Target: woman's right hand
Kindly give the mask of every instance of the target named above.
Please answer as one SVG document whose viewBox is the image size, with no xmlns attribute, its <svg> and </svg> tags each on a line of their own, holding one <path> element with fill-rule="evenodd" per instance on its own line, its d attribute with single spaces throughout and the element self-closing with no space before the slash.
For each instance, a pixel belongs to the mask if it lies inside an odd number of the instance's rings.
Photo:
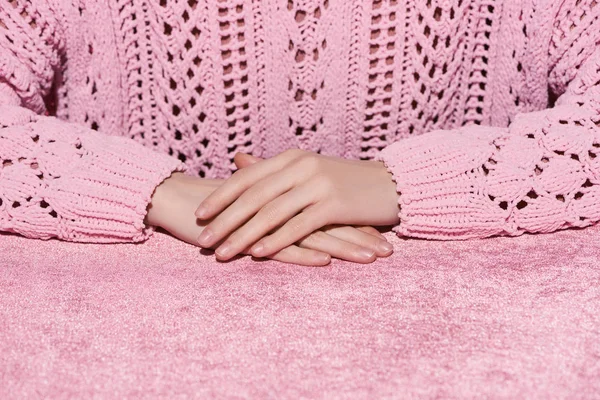
<svg viewBox="0 0 600 400">
<path fill-rule="evenodd" d="M 300 241 L 296 245 L 292 245 L 268 257 L 281 262 L 312 266 L 322 266 L 327 265 L 332 257 L 338 258 L 357 263 L 369 263 L 380 257 L 388 256 L 392 253 L 391 246 L 377 230 L 371 227 L 363 227 L 338 226 L 324 228 L 311 234 Z M 175 173 L 156 188 L 149 207 L 146 222 L 150 225 L 161 227 L 177 238 L 191 244 L 197 245 L 197 238 L 209 221 L 198 220 L 194 213 L 199 203 L 222 184 L 223 180 L 200 179 L 180 173 Z M 249 247 L 244 253 L 250 254 Z M 213 248 L 217 247 L 221 243 L 217 243 Z"/>
</svg>

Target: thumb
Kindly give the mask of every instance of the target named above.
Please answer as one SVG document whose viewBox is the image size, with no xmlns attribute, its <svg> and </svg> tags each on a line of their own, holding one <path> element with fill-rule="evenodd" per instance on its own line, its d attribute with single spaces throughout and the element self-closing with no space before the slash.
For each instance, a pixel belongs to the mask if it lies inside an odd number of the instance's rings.
<svg viewBox="0 0 600 400">
<path fill-rule="evenodd" d="M 261 158 L 256 157 L 249 154 L 243 153 L 238 152 L 234 157 L 234 161 L 239 170 L 240 169 L 247 167 L 256 163 L 262 160 Z"/>
</svg>

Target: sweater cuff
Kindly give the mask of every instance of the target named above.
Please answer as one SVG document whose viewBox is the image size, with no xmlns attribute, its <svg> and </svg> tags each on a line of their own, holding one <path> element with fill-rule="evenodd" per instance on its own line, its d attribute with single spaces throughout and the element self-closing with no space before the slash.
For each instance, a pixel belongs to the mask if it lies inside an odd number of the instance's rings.
<svg viewBox="0 0 600 400">
<path fill-rule="evenodd" d="M 145 225 L 144 220 L 155 188 L 174 172 L 185 171 L 185 167 L 179 160 L 157 152 L 129 139 L 102 134 L 74 124 L 66 124 L 53 118 L 38 117 L 36 122 L 4 129 L 2 135 L 7 159 L 13 160 L 11 165 L 3 169 L 1 185 L 6 209 L 10 217 L 6 220 L 0 220 L 0 228 L 34 238 L 47 239 L 54 237 L 67 241 L 104 243 L 137 242 L 147 239 L 155 229 Z"/>
<path fill-rule="evenodd" d="M 64 229 L 58 236 L 65 240 L 72 241 L 99 242 L 111 243 L 118 242 L 138 242 L 147 239 L 155 228 L 144 223 L 148 207 L 156 187 L 174 172 L 185 171 L 184 165 L 178 160 L 166 155 L 157 153 L 139 144 L 123 138 L 88 133 L 81 138 L 87 151 L 79 163 L 74 163 L 60 179 L 56 179 L 48 186 L 45 195 L 47 201 L 61 218 Z"/>
<path fill-rule="evenodd" d="M 490 162 L 496 150 L 494 140 L 506 133 L 506 129 L 500 128 L 472 126 L 453 131 L 436 131 L 420 136 L 401 140 L 386 147 L 374 159 L 382 161 L 393 176 L 399 196 L 399 224 L 392 229 L 401 236 L 406 236 L 430 239 L 451 240 L 487 237 L 498 233 L 519 234 L 515 226 L 513 231 L 506 223 L 506 211 L 490 200 L 485 192 L 486 165 Z"/>
</svg>

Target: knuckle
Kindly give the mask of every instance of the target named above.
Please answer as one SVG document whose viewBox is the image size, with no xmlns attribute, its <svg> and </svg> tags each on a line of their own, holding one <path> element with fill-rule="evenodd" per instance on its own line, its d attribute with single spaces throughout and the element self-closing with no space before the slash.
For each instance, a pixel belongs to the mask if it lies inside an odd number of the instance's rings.
<svg viewBox="0 0 600 400">
<path fill-rule="evenodd" d="M 312 246 L 323 243 L 325 240 L 326 235 L 324 232 L 320 231 L 315 231 L 302 239 L 301 242 L 302 245 L 311 247 Z"/>
<path fill-rule="evenodd" d="M 282 154 L 283 155 L 288 158 L 293 159 L 297 158 L 305 154 L 306 153 L 305 151 L 300 149 L 295 148 L 293 149 L 289 149 L 284 151 Z"/>
<path fill-rule="evenodd" d="M 336 184 L 333 179 L 329 176 L 323 173 L 317 173 L 313 178 L 312 184 L 321 191 L 330 195 L 337 190 L 336 188 Z"/>
<path fill-rule="evenodd" d="M 238 199 L 238 201 L 242 204 L 246 204 L 255 207 L 259 204 L 260 204 L 262 198 L 261 191 L 251 188 L 242 194 Z"/>
<path fill-rule="evenodd" d="M 289 231 L 289 232 L 293 234 L 301 232 L 303 232 L 306 230 L 307 224 L 303 219 L 298 219 L 290 222 Z"/>
<path fill-rule="evenodd" d="M 299 170 L 313 174 L 317 173 L 320 169 L 321 165 L 321 159 L 312 154 L 306 154 L 296 159 L 296 166 Z"/>
<path fill-rule="evenodd" d="M 277 221 L 279 214 L 279 209 L 276 205 L 270 204 L 268 204 L 262 208 L 259 212 L 258 216 L 262 219 L 263 217 L 267 222 L 270 228 L 271 227 L 277 222 Z"/>
</svg>

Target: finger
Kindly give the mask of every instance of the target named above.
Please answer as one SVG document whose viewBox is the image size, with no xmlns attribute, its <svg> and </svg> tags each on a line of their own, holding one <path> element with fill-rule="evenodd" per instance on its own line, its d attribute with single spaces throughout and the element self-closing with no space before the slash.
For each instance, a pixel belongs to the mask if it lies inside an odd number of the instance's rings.
<svg viewBox="0 0 600 400">
<path fill-rule="evenodd" d="M 256 163 L 257 162 L 263 160 L 257 157 L 256 157 L 249 154 L 238 152 L 234 157 L 234 162 L 238 168 L 239 169 L 245 168 Z"/>
<path fill-rule="evenodd" d="M 359 226 L 355 228 L 357 229 L 377 237 L 385 241 L 388 239 L 375 228 L 371 226 Z"/>
<path fill-rule="evenodd" d="M 306 189 L 299 191 L 295 189 L 290 191 L 296 184 L 293 170 L 286 169 L 272 175 L 267 179 L 261 180 L 242 194 L 236 201 L 215 217 L 198 238 L 198 243 L 205 248 L 211 246 L 244 224 L 259 211 L 261 216 L 258 221 L 268 224 L 270 228 L 265 231 L 263 226 L 257 224 L 254 216 L 252 229 L 258 229 L 253 237 L 260 233 L 265 233 L 279 225 L 274 225 L 275 218 L 284 218 L 276 211 L 285 203 L 287 219 L 278 221 L 283 223 L 300 211 L 307 205 L 303 199 L 306 198 Z M 258 236 L 254 241 L 242 240 L 227 242 L 230 252 L 233 251 L 231 244 L 235 244 L 235 252 L 232 256 L 238 253 L 244 248 L 263 236 Z M 290 192 L 299 197 L 290 197 Z M 240 238 L 246 238 L 248 234 L 244 236 L 236 235 Z M 290 214 L 290 206 L 295 212 Z M 248 228 L 243 231 L 248 233 Z"/>
<path fill-rule="evenodd" d="M 332 213 L 327 207 L 321 206 L 310 207 L 291 219 L 271 235 L 267 236 L 251 247 L 251 253 L 255 256 L 260 257 L 272 254 L 298 241 L 313 232 L 329 223 L 328 219 Z"/>
<path fill-rule="evenodd" d="M 375 251 L 353 243 L 351 243 L 319 230 L 310 234 L 298 242 L 299 247 L 316 250 L 329 254 L 333 257 L 351 262 L 362 263 L 370 263 L 376 260 L 377 256 Z M 365 233 L 363 235 L 369 235 Z"/>
<path fill-rule="evenodd" d="M 239 170 L 224 182 L 223 185 L 202 201 L 195 213 L 197 218 L 204 219 L 209 219 L 219 213 L 233 202 L 250 187 L 260 180 L 284 168 L 293 159 L 294 155 L 300 153 L 285 152 L 277 156 L 249 166 L 241 170 Z"/>
<path fill-rule="evenodd" d="M 325 266 L 329 264 L 331 260 L 331 256 L 329 254 L 312 249 L 301 248 L 295 245 L 291 245 L 268 257 L 270 259 L 286 263 L 295 264 L 306 266 L 315 266 L 313 267 Z"/>
<path fill-rule="evenodd" d="M 341 226 L 323 229 L 323 232 L 342 240 L 362 247 L 374 252 L 379 257 L 386 257 L 392 254 L 393 250 L 393 246 L 385 240 L 360 230 L 360 228 L 356 228 L 349 226 Z M 333 254 L 329 252 L 334 257 L 338 257 Z"/>
<path fill-rule="evenodd" d="M 301 248 L 296 245 L 291 245 L 267 257 L 265 257 L 273 260 L 291 264 L 296 264 L 306 266 L 312 266 L 316 267 L 328 265 L 331 260 L 330 254 L 313 249 Z M 243 252 L 243 254 L 252 255 L 249 248 L 246 248 Z"/>
<path fill-rule="evenodd" d="M 223 216 L 236 206 L 237 202 L 222 213 L 211 224 L 218 224 L 217 220 L 222 216 L 227 222 L 216 226 L 220 229 L 213 234 L 217 237 L 224 237 L 228 236 L 226 241 L 215 250 L 219 259 L 225 260 L 233 257 L 266 235 L 272 230 L 280 226 L 291 219 L 313 202 L 315 192 L 308 190 L 306 185 L 295 188 L 281 195 L 261 208 L 255 216 L 230 235 L 229 232 L 238 227 L 241 220 L 247 219 L 246 214 L 236 208 L 232 213 L 232 217 L 228 214 Z M 242 207 L 245 201 L 241 201 Z M 306 234 L 313 232 L 309 230 Z M 289 244 L 296 242 L 292 240 Z M 254 187 L 244 194 L 254 189 Z M 276 251 L 286 246 L 282 246 Z M 211 229 L 210 225 L 207 229 Z M 297 240 L 303 236 L 299 236 Z"/>
</svg>

